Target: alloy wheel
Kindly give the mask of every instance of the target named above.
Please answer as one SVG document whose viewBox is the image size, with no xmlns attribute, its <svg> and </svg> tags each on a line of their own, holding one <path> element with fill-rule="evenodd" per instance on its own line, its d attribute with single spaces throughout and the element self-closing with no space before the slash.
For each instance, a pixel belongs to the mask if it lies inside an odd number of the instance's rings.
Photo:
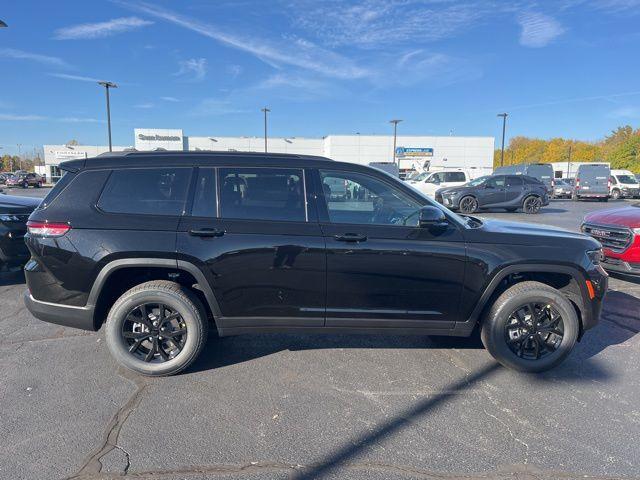
<svg viewBox="0 0 640 480">
<path fill-rule="evenodd" d="M 187 327 L 180 313 L 166 305 L 161 303 L 146 303 L 135 307 L 127 314 L 122 325 L 121 334 L 130 354 L 146 362 L 155 363 L 163 363 L 176 357 L 183 350 L 187 337 Z"/>
<path fill-rule="evenodd" d="M 530 360 L 536 360 L 547 357 L 559 348 L 564 335 L 564 325 L 562 317 L 558 311 L 551 304 L 533 302 L 519 307 L 509 316 L 505 328 L 505 339 L 511 351 L 519 357 Z"/>
<path fill-rule="evenodd" d="M 472 213 L 476 211 L 478 206 L 478 203 L 476 199 L 472 197 L 464 197 L 460 202 L 460 211 L 463 213 Z"/>
<path fill-rule="evenodd" d="M 524 211 L 527 213 L 536 213 L 540 210 L 542 203 L 540 198 L 536 197 L 528 197 L 525 201 L 524 207 Z"/>
</svg>

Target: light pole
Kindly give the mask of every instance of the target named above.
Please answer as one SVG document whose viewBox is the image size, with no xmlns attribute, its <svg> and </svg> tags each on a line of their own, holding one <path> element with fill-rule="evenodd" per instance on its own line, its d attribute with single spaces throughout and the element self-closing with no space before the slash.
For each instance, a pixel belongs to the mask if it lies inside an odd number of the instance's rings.
<svg viewBox="0 0 640 480">
<path fill-rule="evenodd" d="M 106 81 L 101 81 L 97 83 L 105 88 L 106 96 L 107 116 L 108 130 L 109 152 L 112 152 L 112 141 L 111 130 L 110 109 L 110 103 L 109 88 L 117 88 L 117 85 L 115 83 Z"/>
<path fill-rule="evenodd" d="M 264 150 L 266 154 L 267 152 L 267 113 L 271 111 L 269 108 L 265 107 L 260 110 L 264 113 Z"/>
<path fill-rule="evenodd" d="M 503 119 L 502 137 L 501 158 L 501 162 L 500 166 L 503 166 L 504 162 L 504 145 L 505 139 L 506 123 L 506 119 L 508 115 L 507 113 L 502 113 L 497 115 L 498 117 L 502 117 Z"/>
<path fill-rule="evenodd" d="M 19 165 L 19 169 L 22 170 L 22 165 L 21 148 L 21 144 L 17 144 L 18 149 Z"/>
<path fill-rule="evenodd" d="M 388 122 L 394 125 L 394 129 L 393 150 L 393 162 L 395 165 L 396 161 L 396 151 L 397 131 L 397 125 L 403 120 L 399 119 L 393 119 Z"/>
</svg>

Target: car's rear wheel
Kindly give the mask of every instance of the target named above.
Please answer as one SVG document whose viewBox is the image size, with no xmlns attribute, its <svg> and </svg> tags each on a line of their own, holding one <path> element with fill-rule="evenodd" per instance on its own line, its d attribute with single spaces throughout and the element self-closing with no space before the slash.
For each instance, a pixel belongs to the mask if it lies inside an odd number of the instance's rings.
<svg viewBox="0 0 640 480">
<path fill-rule="evenodd" d="M 539 196 L 532 195 L 525 198 L 523 202 L 523 211 L 527 214 L 537 214 L 542 206 L 542 201 Z"/>
<path fill-rule="evenodd" d="M 22 183 L 22 188 L 26 188 L 25 189 L 29 187 L 29 185 L 27 181 L 26 181 Z"/>
<path fill-rule="evenodd" d="M 114 304 L 109 313 L 106 325 L 106 340 L 112 355 L 123 366 L 139 373 L 152 376 L 163 376 L 177 373 L 188 367 L 197 357 L 203 349 L 208 333 L 207 316 L 201 303 L 196 296 L 176 283 L 167 281 L 151 281 L 139 285 L 125 292 Z"/>
<path fill-rule="evenodd" d="M 618 189 L 614 189 L 611 193 L 611 199 L 616 200 L 618 200 L 620 197 L 620 192 Z"/>
<path fill-rule="evenodd" d="M 35 188 L 41 188 L 42 186 L 42 182 L 37 182 L 35 186 L 37 187 Z"/>
<path fill-rule="evenodd" d="M 471 196 L 466 196 L 460 199 L 459 208 L 460 212 L 466 214 L 470 214 L 475 213 L 478 209 L 478 202 L 476 198 Z"/>
<path fill-rule="evenodd" d="M 526 372 L 540 372 L 553 368 L 564 360 L 574 347 L 579 331 L 579 321 L 573 305 L 560 291 L 539 282 L 527 281 L 512 286 L 500 295 L 491 308 L 481 326 L 481 339 L 486 349 L 503 365 L 516 370 Z"/>
</svg>

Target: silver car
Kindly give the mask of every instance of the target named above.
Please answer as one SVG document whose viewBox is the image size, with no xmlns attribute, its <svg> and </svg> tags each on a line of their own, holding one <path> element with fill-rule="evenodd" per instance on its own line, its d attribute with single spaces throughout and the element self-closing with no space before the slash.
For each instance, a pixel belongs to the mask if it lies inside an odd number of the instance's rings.
<svg viewBox="0 0 640 480">
<path fill-rule="evenodd" d="M 564 180 L 560 179 L 554 179 L 553 196 L 555 198 L 571 198 L 572 194 L 572 187 L 569 183 Z"/>
</svg>

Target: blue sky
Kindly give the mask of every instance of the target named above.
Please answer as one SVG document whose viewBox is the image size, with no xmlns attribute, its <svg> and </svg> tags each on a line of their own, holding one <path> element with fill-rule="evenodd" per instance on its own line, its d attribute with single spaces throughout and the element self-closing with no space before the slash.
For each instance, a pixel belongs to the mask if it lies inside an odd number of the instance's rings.
<svg viewBox="0 0 640 480">
<path fill-rule="evenodd" d="M 496 113 L 509 112 L 508 135 L 563 136 L 595 141 L 620 124 L 640 125 L 640 0 L 562 0 L 534 2 L 516 1 L 381 0 L 155 1 L 33 1 L 5 2 L 0 16 L 10 27 L 0 30 L 0 153 L 15 150 L 17 143 L 30 147 L 76 139 L 85 144 L 106 144 L 104 92 L 94 82 L 103 78 L 120 84 L 112 94 L 113 144 L 131 145 L 134 127 L 182 128 L 187 135 L 262 135 L 261 106 L 271 107 L 270 134 L 277 136 L 316 136 L 334 134 L 390 132 L 389 118 L 403 118 L 399 131 L 406 134 L 494 135 L 499 140 L 501 125 Z"/>
</svg>

